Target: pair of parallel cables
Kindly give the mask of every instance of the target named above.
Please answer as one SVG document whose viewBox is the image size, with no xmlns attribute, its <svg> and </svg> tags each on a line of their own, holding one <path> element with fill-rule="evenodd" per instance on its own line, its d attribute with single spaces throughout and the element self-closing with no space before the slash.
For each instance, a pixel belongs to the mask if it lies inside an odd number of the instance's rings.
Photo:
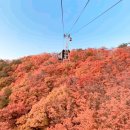
<svg viewBox="0 0 130 130">
<path fill-rule="evenodd" d="M 75 32 L 71 34 L 76 34 L 77 33 L 88 26 L 89 25 L 99 18 L 105 14 L 120 3 L 121 2 L 124 0 L 120 0 L 114 4 L 103 12 L 97 16 L 95 17 L 90 21 L 86 24 L 84 25 Z M 81 16 L 90 2 L 90 0 L 87 0 L 86 4 L 85 5 L 81 11 L 79 15 L 73 24 L 69 32 L 69 35 L 71 33 L 76 24 L 79 20 Z M 63 31 L 63 35 L 65 34 L 64 30 L 65 32 L 64 28 L 65 30 L 64 20 L 64 13 L 63 4 L 63 0 L 61 0 L 61 6 L 62 20 L 61 19 L 62 23 Z"/>
</svg>

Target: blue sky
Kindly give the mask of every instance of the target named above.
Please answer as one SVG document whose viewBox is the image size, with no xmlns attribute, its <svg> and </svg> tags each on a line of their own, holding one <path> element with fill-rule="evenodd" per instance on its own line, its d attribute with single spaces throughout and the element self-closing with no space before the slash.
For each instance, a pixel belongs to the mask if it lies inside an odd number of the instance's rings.
<svg viewBox="0 0 130 130">
<path fill-rule="evenodd" d="M 60 6 L 60 0 L 0 0 L 0 58 L 5 59 L 10 59 L 17 58 L 29 55 L 38 54 L 45 52 L 58 52 L 62 50 L 64 46 L 62 35 L 61 15 Z M 118 46 L 118 44 L 125 42 L 130 42 L 130 0 L 123 0 L 122 2 L 106 14 L 75 35 L 72 34 L 73 42 L 69 45 L 70 49 L 79 48 L 85 48 L 92 47 L 96 48 L 103 47 L 107 47 L 109 48 Z M 75 31 L 98 15 L 119 0 L 90 0 L 89 4 L 82 16 L 76 25 L 73 31 Z M 63 0 L 64 10 L 65 31 L 67 32 L 71 27 L 87 0 Z"/>
</svg>

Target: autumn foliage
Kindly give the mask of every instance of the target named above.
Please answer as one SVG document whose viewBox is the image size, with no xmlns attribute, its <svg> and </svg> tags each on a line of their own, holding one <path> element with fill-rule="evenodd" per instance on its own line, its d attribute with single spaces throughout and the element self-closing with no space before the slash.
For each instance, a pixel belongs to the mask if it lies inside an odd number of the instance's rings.
<svg viewBox="0 0 130 130">
<path fill-rule="evenodd" d="M 130 130 L 130 47 L 125 47 L 121 48 L 117 48 L 109 50 L 104 48 L 98 49 L 92 49 L 92 48 L 84 50 L 81 49 L 77 50 L 73 50 L 70 52 L 69 59 L 65 61 L 58 60 L 56 56 L 52 54 L 45 54 L 34 56 L 30 56 L 26 57 L 16 60 L 12 61 L 8 61 L 0 60 L 0 130 Z"/>
</svg>

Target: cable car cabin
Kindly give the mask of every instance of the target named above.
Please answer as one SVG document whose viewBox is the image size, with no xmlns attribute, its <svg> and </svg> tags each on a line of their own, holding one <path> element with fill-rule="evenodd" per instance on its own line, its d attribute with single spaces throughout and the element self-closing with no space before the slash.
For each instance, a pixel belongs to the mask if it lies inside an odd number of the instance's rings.
<svg viewBox="0 0 130 130">
<path fill-rule="evenodd" d="M 71 50 L 62 50 L 62 52 L 58 54 L 58 59 L 61 60 L 68 59 L 68 58 L 70 51 Z"/>
</svg>

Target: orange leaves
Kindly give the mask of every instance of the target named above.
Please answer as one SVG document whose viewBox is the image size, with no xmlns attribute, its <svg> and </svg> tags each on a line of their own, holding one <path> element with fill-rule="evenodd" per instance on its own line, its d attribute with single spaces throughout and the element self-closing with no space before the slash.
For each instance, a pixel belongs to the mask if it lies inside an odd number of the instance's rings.
<svg viewBox="0 0 130 130">
<path fill-rule="evenodd" d="M 0 69 L 2 70 L 0 80 L 0 88 L 1 86 L 0 96 L 2 97 L 4 91 L 4 87 L 9 87 L 13 92 L 8 94 L 7 90 L 8 103 L 0 111 L 0 128 L 7 130 L 27 130 L 36 129 L 43 130 L 43 129 L 50 130 L 98 130 L 129 130 L 130 128 L 130 69 L 130 47 L 122 48 L 108 50 L 103 48 L 99 49 L 74 50 L 70 51 L 69 60 L 64 62 L 60 61 L 54 56 L 50 54 L 45 54 L 34 56 L 26 57 L 8 64 L 3 61 L 1 61 Z"/>
<path fill-rule="evenodd" d="M 91 57 L 95 55 L 95 51 L 97 50 L 91 49 L 84 50 L 80 49 L 78 50 L 72 50 L 70 53 L 69 57 L 70 61 L 75 62 L 84 61 L 89 57 Z"/>
</svg>

